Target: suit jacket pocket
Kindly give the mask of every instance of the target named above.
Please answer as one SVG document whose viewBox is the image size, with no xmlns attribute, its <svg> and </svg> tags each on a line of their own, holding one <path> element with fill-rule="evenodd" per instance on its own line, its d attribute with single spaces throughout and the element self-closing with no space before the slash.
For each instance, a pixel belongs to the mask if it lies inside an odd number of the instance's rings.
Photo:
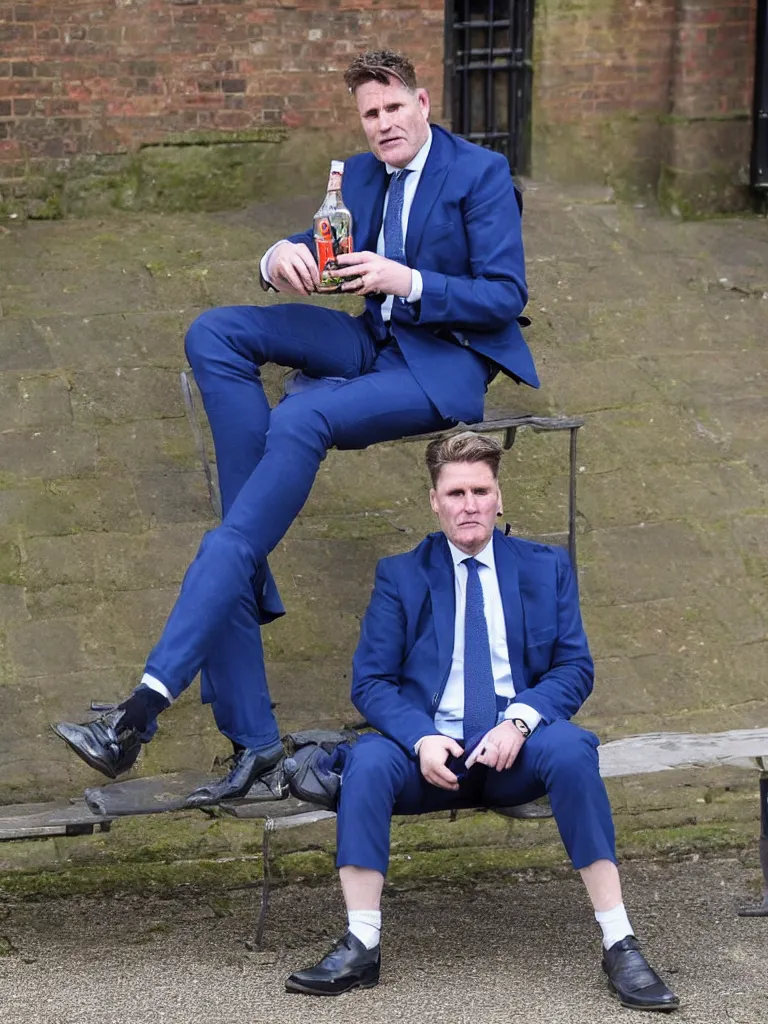
<svg viewBox="0 0 768 1024">
<path fill-rule="evenodd" d="M 429 236 L 430 243 L 452 234 L 456 229 L 456 225 L 451 221 L 446 221 L 428 225 L 425 234 Z"/>
<path fill-rule="evenodd" d="M 558 632 L 555 625 L 548 626 L 528 631 L 526 635 L 526 644 L 529 648 L 546 644 L 552 644 L 555 640 Z"/>
</svg>

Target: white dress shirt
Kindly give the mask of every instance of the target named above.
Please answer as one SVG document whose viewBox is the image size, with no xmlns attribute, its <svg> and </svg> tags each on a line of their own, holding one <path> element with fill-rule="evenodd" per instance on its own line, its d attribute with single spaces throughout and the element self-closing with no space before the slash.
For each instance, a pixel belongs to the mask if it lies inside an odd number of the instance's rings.
<svg viewBox="0 0 768 1024">
<path fill-rule="evenodd" d="M 409 217 L 415 195 L 432 143 L 432 133 L 430 128 L 427 140 L 406 167 L 411 173 L 405 178 L 402 220 L 402 230 L 404 244 L 406 239 Z M 411 290 L 404 302 L 413 303 L 421 299 L 423 287 L 422 277 L 419 271 L 412 269 Z M 382 225 L 378 236 L 376 251 L 379 255 L 385 256 L 384 224 L 389 198 L 389 189 L 385 197 L 382 218 Z M 395 296 L 387 295 L 381 307 L 382 319 L 387 323 L 391 318 L 391 312 Z M 399 169 L 385 162 L 387 172 L 390 176 Z"/>
<path fill-rule="evenodd" d="M 430 128 L 427 140 L 411 161 L 405 167 L 412 172 L 405 179 L 402 221 L 403 241 L 407 238 L 408 221 L 416 190 L 432 144 L 432 133 Z M 404 302 L 413 303 L 421 299 L 423 287 L 422 277 L 418 270 L 411 269 L 411 290 Z M 273 284 L 267 271 L 269 259 L 272 253 L 285 239 L 281 239 L 270 247 L 262 257 L 260 267 L 262 276 L 268 283 Z M 376 251 L 378 255 L 385 255 L 384 233 L 383 226 L 390 194 L 386 192 L 382 216 L 382 222 L 377 241 Z M 382 319 L 386 322 L 390 320 L 394 296 L 387 294 L 381 308 Z M 389 176 L 399 169 L 385 162 L 385 167 Z"/>
<path fill-rule="evenodd" d="M 499 713 L 497 724 L 506 719 L 521 718 L 533 732 L 541 720 L 540 713 L 526 704 L 513 702 L 516 692 L 509 659 L 504 612 L 496 569 L 492 537 L 485 548 L 474 557 L 478 563 L 491 655 L 491 661 L 496 695 L 508 698 L 510 702 L 505 711 Z M 448 541 L 454 568 L 455 596 L 454 644 L 450 673 L 435 716 L 435 726 L 438 733 L 460 740 L 463 736 L 464 696 L 464 649 L 466 594 L 468 571 L 463 562 L 469 556 Z M 421 743 L 420 739 L 416 745 L 417 754 Z"/>
</svg>

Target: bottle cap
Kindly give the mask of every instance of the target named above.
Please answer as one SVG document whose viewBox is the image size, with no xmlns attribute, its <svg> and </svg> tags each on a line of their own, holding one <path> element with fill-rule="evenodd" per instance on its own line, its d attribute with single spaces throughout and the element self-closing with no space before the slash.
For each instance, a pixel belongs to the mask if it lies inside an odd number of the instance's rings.
<svg viewBox="0 0 768 1024">
<path fill-rule="evenodd" d="M 332 160 L 330 169 L 331 173 L 343 173 L 344 169 L 344 161 Z"/>
</svg>

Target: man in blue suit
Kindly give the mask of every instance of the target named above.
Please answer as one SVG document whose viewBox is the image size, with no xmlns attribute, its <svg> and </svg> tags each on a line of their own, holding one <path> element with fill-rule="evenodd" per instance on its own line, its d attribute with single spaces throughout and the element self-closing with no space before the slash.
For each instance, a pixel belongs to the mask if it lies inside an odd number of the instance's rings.
<svg viewBox="0 0 768 1024">
<path fill-rule="evenodd" d="M 502 506 L 498 478 L 502 447 L 491 437 L 466 432 L 431 442 L 426 453 L 432 484 L 430 499 L 442 532 L 431 534 L 411 552 L 381 560 L 353 664 L 352 701 L 379 734 L 365 734 L 352 749 L 343 768 L 337 824 L 337 865 L 348 914 L 348 932 L 317 965 L 287 978 L 287 990 L 327 996 L 378 983 L 380 967 L 381 893 L 388 866 L 391 816 L 466 807 L 519 805 L 547 794 L 567 853 L 583 879 L 603 933 L 603 969 L 624 1006 L 646 1010 L 675 1010 L 679 1001 L 651 969 L 638 947 L 622 900 L 610 806 L 599 771 L 596 736 L 569 722 L 589 695 L 593 684 L 593 665 L 581 619 L 576 581 L 566 551 L 502 535 L 493 526 Z"/>
<path fill-rule="evenodd" d="M 278 728 L 270 706 L 259 626 L 284 612 L 266 561 L 301 509 L 328 448 L 357 449 L 379 442 L 482 418 L 486 386 L 499 370 L 537 388 L 536 369 L 517 322 L 527 302 L 519 203 L 506 159 L 429 124 L 430 103 L 409 59 L 388 51 L 373 51 L 354 59 L 344 79 L 355 100 L 371 152 L 351 157 L 344 168 L 344 198 L 353 215 L 356 252 L 339 256 L 344 290 L 365 296 L 365 311 L 359 316 L 303 304 L 219 308 L 202 314 L 189 329 L 185 345 L 212 428 L 222 495 L 223 522 L 205 537 L 160 640 L 148 658 L 141 686 L 113 711 L 87 726 L 61 723 L 54 728 L 87 763 L 112 777 L 129 766 L 155 727 L 155 719 L 203 669 L 202 696 L 212 702 L 219 727 L 236 745 L 235 767 L 221 783 L 192 795 L 191 804 L 240 796 L 281 758 Z M 264 286 L 305 297 L 315 293 L 319 280 L 311 230 L 275 244 L 261 260 Z M 297 368 L 311 385 L 270 409 L 261 384 L 260 368 L 266 361 Z"/>
</svg>

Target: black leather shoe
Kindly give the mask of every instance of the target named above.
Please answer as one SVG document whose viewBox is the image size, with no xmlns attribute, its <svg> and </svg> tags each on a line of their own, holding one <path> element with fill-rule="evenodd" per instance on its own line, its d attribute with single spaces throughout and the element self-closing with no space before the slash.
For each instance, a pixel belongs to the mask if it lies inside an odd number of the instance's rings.
<svg viewBox="0 0 768 1024">
<path fill-rule="evenodd" d="M 129 770 L 137 760 L 141 747 L 141 742 L 135 729 L 121 728 L 121 721 L 124 716 L 124 710 L 114 707 L 89 723 L 80 724 L 61 722 L 52 725 L 53 729 L 81 759 L 91 767 L 112 779 Z"/>
<path fill-rule="evenodd" d="M 355 988 L 372 988 L 378 983 L 380 971 L 380 944 L 370 950 L 356 937 L 349 930 L 334 946 L 318 964 L 311 968 L 293 973 L 285 981 L 286 991 L 325 996 L 335 996 Z"/>
<path fill-rule="evenodd" d="M 270 747 L 257 749 L 244 749 L 232 757 L 232 767 L 226 776 L 197 788 L 186 798 L 185 807 L 199 807 L 212 805 L 224 800 L 231 800 L 244 797 L 258 779 L 272 771 L 284 756 L 282 742 L 278 741 Z M 284 792 L 268 794 L 268 798 L 277 799 L 287 796 L 287 787 Z"/>
<path fill-rule="evenodd" d="M 628 1008 L 642 1010 L 672 1011 L 679 1007 L 679 999 L 664 983 L 651 968 L 641 952 L 636 938 L 630 934 L 603 952 L 603 968 L 608 977 L 609 983 L 622 1005 Z"/>
</svg>

